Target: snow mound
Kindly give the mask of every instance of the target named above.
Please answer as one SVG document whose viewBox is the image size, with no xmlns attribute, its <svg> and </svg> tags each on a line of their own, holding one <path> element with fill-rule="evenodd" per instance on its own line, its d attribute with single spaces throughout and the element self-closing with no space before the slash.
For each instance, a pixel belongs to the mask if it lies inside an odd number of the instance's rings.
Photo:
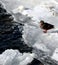
<svg viewBox="0 0 58 65">
<path fill-rule="evenodd" d="M 35 54 L 34 53 L 30 54 L 32 53 L 23 53 L 23 54 L 18 51 L 18 50 L 7 49 L 9 50 L 7 50 L 1 54 L 0 55 L 0 65 L 28 65 L 26 64 L 33 62 L 31 61 L 35 58 Z"/>
</svg>

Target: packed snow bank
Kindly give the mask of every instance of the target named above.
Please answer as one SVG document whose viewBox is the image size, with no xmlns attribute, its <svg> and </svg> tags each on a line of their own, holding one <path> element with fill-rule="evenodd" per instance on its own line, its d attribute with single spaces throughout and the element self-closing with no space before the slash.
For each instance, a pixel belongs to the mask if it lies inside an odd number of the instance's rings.
<svg viewBox="0 0 58 65">
<path fill-rule="evenodd" d="M 23 54 L 18 51 L 19 50 L 15 50 L 9 49 L 11 50 L 7 50 L 1 54 L 0 55 L 0 65 L 28 65 L 26 64 L 33 62 L 31 61 L 35 58 L 35 54 L 33 53 L 23 53 Z"/>
</svg>

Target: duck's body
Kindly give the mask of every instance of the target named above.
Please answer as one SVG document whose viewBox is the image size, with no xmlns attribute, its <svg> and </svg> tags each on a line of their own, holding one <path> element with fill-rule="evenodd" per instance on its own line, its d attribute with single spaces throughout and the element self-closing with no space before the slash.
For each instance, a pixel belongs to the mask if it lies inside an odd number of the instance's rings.
<svg viewBox="0 0 58 65">
<path fill-rule="evenodd" d="M 40 28 L 44 30 L 42 31 L 46 33 L 48 30 L 55 28 L 54 27 L 54 25 L 47 23 L 46 23 L 43 21 L 41 21 L 40 24 Z"/>
</svg>

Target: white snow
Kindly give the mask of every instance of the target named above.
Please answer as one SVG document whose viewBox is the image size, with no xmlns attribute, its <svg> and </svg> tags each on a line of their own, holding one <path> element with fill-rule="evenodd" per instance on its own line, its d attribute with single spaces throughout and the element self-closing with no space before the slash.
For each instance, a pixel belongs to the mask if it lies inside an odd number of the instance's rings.
<svg viewBox="0 0 58 65">
<path fill-rule="evenodd" d="M 38 49 L 39 50 L 41 50 L 45 52 L 49 52 L 51 50 L 47 49 L 47 47 L 43 44 L 36 43 L 32 46 Z"/>
<path fill-rule="evenodd" d="M 58 61 L 58 48 L 56 48 L 54 53 L 53 54 L 51 58 L 57 61 Z"/>
<path fill-rule="evenodd" d="M 35 54 L 33 53 L 22 53 L 24 54 L 21 53 L 17 50 L 7 49 L 9 50 L 7 50 L 1 54 L 0 55 L 0 65 L 28 65 L 26 64 L 33 62 L 31 61 L 35 58 Z"/>
</svg>

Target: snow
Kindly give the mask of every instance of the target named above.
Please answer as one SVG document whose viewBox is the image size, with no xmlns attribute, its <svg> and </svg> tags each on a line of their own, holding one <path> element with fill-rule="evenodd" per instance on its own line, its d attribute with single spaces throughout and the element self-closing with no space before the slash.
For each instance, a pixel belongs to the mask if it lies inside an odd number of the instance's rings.
<svg viewBox="0 0 58 65">
<path fill-rule="evenodd" d="M 53 15 L 53 12 L 52 9 L 50 9 L 51 6 L 53 7 L 56 8 L 56 5 L 58 5 L 58 3 L 55 2 L 56 3 L 52 2 L 53 4 L 50 6 L 51 3 L 43 3 L 46 4 L 46 5 L 43 5 L 42 4 L 34 7 L 32 11 L 31 11 L 31 14 L 28 12 L 31 17 L 33 17 L 34 20 L 35 20 L 36 23 L 37 23 L 36 25 L 33 26 L 27 24 L 27 25 L 25 25 L 25 27 L 24 27 L 24 31 L 25 32 L 24 35 L 25 37 L 28 37 L 26 38 L 27 42 L 29 42 L 30 43 L 31 42 L 31 46 L 33 41 L 33 44 L 40 38 L 41 39 L 43 40 L 43 43 L 46 43 L 47 42 L 48 44 L 51 44 L 53 46 L 52 44 L 53 44 L 53 42 L 55 43 L 55 42 L 58 42 L 57 39 L 58 38 L 58 33 L 57 33 L 57 30 L 58 30 L 57 26 L 58 27 L 58 24 L 57 25 L 58 17 Z M 42 33 L 42 30 L 40 30 L 40 28 L 39 28 L 39 22 L 40 20 L 44 20 L 44 21 L 52 24 L 55 25 L 55 29 L 49 31 L 49 30 L 47 34 Z M 56 23 L 55 23 L 55 20 L 56 20 Z M 55 11 L 54 13 L 56 13 Z M 37 29 L 36 26 L 37 26 Z M 38 15 L 38 14 L 40 14 Z M 33 24 L 33 23 L 31 22 Z M 55 40 L 53 41 L 53 40 Z M 48 5 L 48 6 L 47 5 Z M 49 7 L 48 7 L 49 6 Z M 56 9 L 55 9 L 56 10 Z M 35 40 L 36 40 L 36 41 Z M 35 42 L 34 42 L 35 41 Z M 56 44 L 55 44 L 56 45 Z"/>
<path fill-rule="evenodd" d="M 31 61 L 35 58 L 35 54 L 33 53 L 22 53 L 24 54 L 21 53 L 17 50 L 7 49 L 9 50 L 7 50 L 1 54 L 0 55 L 0 65 L 28 65 L 26 64 L 33 62 Z"/>
<path fill-rule="evenodd" d="M 50 55 L 51 56 L 57 47 L 58 47 L 58 24 L 57 23 L 58 22 L 58 15 L 56 15 L 58 11 L 56 6 L 58 6 L 58 3 L 57 3 L 56 2 L 54 3 L 53 1 L 52 5 L 50 5 L 51 3 L 46 3 L 46 5 L 45 5 L 45 2 L 44 5 L 41 4 L 41 5 L 38 5 L 34 7 L 30 13 L 28 12 L 28 15 L 32 17 L 34 17 L 32 19 L 35 20 L 35 22 L 36 24 L 33 26 L 28 24 L 25 24 L 25 26 L 24 26 L 24 33 L 23 33 L 23 37 L 26 43 L 27 44 L 31 46 L 35 49 L 36 48 L 36 50 L 34 51 L 34 53 L 37 52 L 38 54 L 37 55 L 39 56 L 38 50 L 42 50 L 43 52 L 48 53 L 48 55 Z M 51 23 L 51 24 L 55 25 L 55 28 L 51 30 L 49 30 L 48 33 L 45 34 L 45 33 L 42 32 L 42 30 L 40 29 L 40 27 L 39 27 L 39 22 L 40 20 L 44 20 L 45 22 Z M 29 23 L 34 24 L 34 22 L 33 21 Z M 57 55 L 55 55 L 55 60 L 56 60 L 56 57 Z M 53 13 L 54 13 L 54 16 Z M 51 8 L 51 7 L 53 7 Z M 32 13 L 30 14 L 30 13 Z M 54 59 L 52 58 L 52 59 Z M 54 9 L 54 10 L 53 10 Z M 58 61 L 58 60 L 57 61 Z"/>
<path fill-rule="evenodd" d="M 58 61 L 58 48 L 56 48 L 52 56 L 52 60 L 53 59 L 57 61 Z"/>
<path fill-rule="evenodd" d="M 49 52 L 51 50 L 47 49 L 47 47 L 43 44 L 36 43 L 32 46 L 38 49 L 39 50 L 41 50 L 45 52 Z"/>
</svg>

